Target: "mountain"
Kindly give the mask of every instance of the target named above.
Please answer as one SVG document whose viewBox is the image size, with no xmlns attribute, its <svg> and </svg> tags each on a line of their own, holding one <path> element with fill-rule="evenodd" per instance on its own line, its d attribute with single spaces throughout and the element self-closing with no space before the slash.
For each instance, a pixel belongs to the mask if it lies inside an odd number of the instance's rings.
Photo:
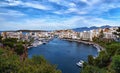
<svg viewBox="0 0 120 73">
<path fill-rule="evenodd" d="M 105 25 L 107 26 L 102 26 L 99 28 L 109 28 L 113 26 Z"/>
<path fill-rule="evenodd" d="M 100 28 L 104 29 L 105 28 L 109 28 L 113 26 L 106 25 L 105 26 L 97 27 L 98 26 L 87 27 L 83 27 L 72 29 L 73 30 L 78 32 L 87 31 Z"/>
</svg>

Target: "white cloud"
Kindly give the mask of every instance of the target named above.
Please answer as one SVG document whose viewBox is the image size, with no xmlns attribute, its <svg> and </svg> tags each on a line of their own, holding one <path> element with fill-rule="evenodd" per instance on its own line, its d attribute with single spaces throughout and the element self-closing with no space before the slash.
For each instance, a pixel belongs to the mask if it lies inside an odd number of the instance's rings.
<svg viewBox="0 0 120 73">
<path fill-rule="evenodd" d="M 63 9 L 55 11 L 52 13 L 60 14 L 75 13 L 79 15 L 83 15 L 86 14 L 90 15 L 93 14 L 91 15 L 96 14 L 94 15 L 98 14 L 96 15 L 101 15 L 102 13 L 107 12 L 112 9 L 120 7 L 120 2 L 114 1 L 116 2 L 113 2 L 109 3 L 103 1 L 105 0 L 78 0 L 80 1 L 77 0 L 78 5 L 80 2 L 83 2 L 87 4 L 86 6 L 82 7 L 79 6 L 75 3 L 65 0 L 64 1 L 62 0 L 48 0 L 54 2 L 63 6 L 65 6 L 69 8 L 67 9 Z"/>
<path fill-rule="evenodd" d="M 21 4 L 26 7 L 30 7 L 38 9 L 47 10 L 52 9 L 49 7 L 45 6 L 41 4 L 33 3 L 28 2 Z"/>
<path fill-rule="evenodd" d="M 16 6 L 22 4 L 22 2 L 20 1 L 13 0 L 9 0 L 8 3 L 8 5 L 12 6 Z"/>
<path fill-rule="evenodd" d="M 94 14 L 100 14 L 109 10 L 113 8 L 115 8 L 120 7 L 120 2 L 115 1 L 115 2 L 112 3 L 112 2 L 109 4 L 105 2 L 102 0 L 77 0 L 73 2 L 66 0 L 48 0 L 48 2 L 53 2 L 60 5 L 67 7 L 69 9 L 58 9 L 56 12 L 54 9 L 54 5 L 48 5 L 45 3 L 42 4 L 38 1 L 33 1 L 29 2 L 31 1 L 27 2 L 29 1 L 24 2 L 20 0 L 7 0 L 8 2 L 9 3 L 3 2 L 1 2 L 0 6 L 5 6 L 7 5 L 12 6 L 16 6 L 20 5 L 24 7 L 28 7 L 44 10 L 51 10 L 55 11 L 51 13 L 62 14 L 64 14 L 73 12 L 77 14 L 81 14 L 79 15 L 84 14 L 88 14 L 86 13 L 91 14 L 92 12 L 92 14 L 96 13 Z M 87 4 L 87 6 L 82 7 L 81 9 L 81 7 L 77 5 L 77 3 L 80 4 L 78 3 L 83 2 Z"/>
<path fill-rule="evenodd" d="M 65 14 L 74 13 L 80 15 L 87 14 L 89 12 L 82 10 L 80 10 L 74 7 L 73 8 L 69 8 L 66 10 L 62 10 L 54 11 L 53 13 L 61 15 L 62 13 L 62 15 Z"/>
<path fill-rule="evenodd" d="M 62 6 L 69 7 L 67 8 L 72 7 L 76 7 L 76 4 L 68 0 L 49 0 L 47 1 L 52 2 Z"/>
<path fill-rule="evenodd" d="M 101 0 L 80 0 L 80 1 L 85 3 L 90 6 L 94 5 L 95 4 L 100 3 Z"/>
<path fill-rule="evenodd" d="M 76 7 L 76 4 L 72 2 L 68 4 L 70 5 L 68 6 L 72 7 Z"/>
<path fill-rule="evenodd" d="M 37 9 L 46 10 L 51 10 L 51 7 L 47 6 L 48 5 L 44 5 L 34 1 L 28 2 L 29 1 L 25 2 L 24 2 L 20 0 L 6 0 L 9 2 L 1 2 L 1 3 L 0 7 L 9 6 L 18 6 L 29 7 Z"/>
<path fill-rule="evenodd" d="M 52 13 L 59 14 L 65 14 L 63 12 L 59 11 L 55 11 Z"/>
<path fill-rule="evenodd" d="M 48 0 L 49 2 L 53 2 L 59 4 L 60 4 L 61 0 Z"/>
<path fill-rule="evenodd" d="M 70 18 L 64 19 L 61 20 L 60 18 L 58 19 L 62 21 L 54 21 L 54 19 L 48 19 L 51 17 L 49 17 L 46 19 L 42 18 L 44 19 L 40 18 L 28 19 L 26 19 L 21 22 L 15 23 L 11 21 L 6 22 L 3 24 L 6 24 L 1 27 L 0 28 L 1 29 L 5 28 L 9 30 L 14 29 L 16 30 L 21 29 L 27 29 L 42 30 L 48 30 L 63 29 L 67 29 L 81 27 L 88 26 L 86 27 L 95 26 L 110 25 L 117 26 L 117 25 L 119 26 L 120 25 L 119 21 L 109 20 L 104 19 L 100 18 L 91 17 L 87 16 L 86 17 L 80 16 L 75 16 Z"/>
<path fill-rule="evenodd" d="M 20 17 L 25 16 L 27 15 L 23 13 L 15 10 L 6 9 L 0 8 L 0 16 L 8 16 L 15 17 Z M 3 18 L 4 18 L 5 17 L 3 17 Z"/>
<path fill-rule="evenodd" d="M 109 20 L 101 18 L 93 17 L 91 17 L 87 16 L 89 17 L 85 16 L 87 17 L 78 16 L 76 17 L 74 17 L 71 21 L 75 19 L 78 21 L 73 21 L 74 24 L 78 24 L 75 26 L 80 25 L 89 27 L 92 26 L 98 26 L 107 25 L 111 25 L 115 26 L 116 25 L 120 25 L 119 21 Z"/>
<path fill-rule="evenodd" d="M 79 10 L 76 8 L 70 8 L 69 7 L 68 12 L 75 12 Z"/>
<path fill-rule="evenodd" d="M 54 5 L 47 5 L 46 3 L 37 2 L 33 1 L 31 2 L 25 1 L 27 2 L 23 2 L 20 0 L 8 0 L 8 3 L 4 2 L 2 2 L 0 3 L 0 7 L 9 6 L 16 6 L 29 7 L 37 9 L 46 10 L 50 10 L 51 12 L 52 13 L 64 15 L 63 19 L 56 15 L 55 15 L 53 19 L 51 14 L 50 17 L 37 18 L 25 19 L 19 19 L 22 20 L 16 23 L 16 21 L 6 21 L 5 19 L 11 20 L 10 19 L 13 17 L 19 17 L 27 15 L 23 13 L 18 11 L 12 10 L 4 10 L 0 9 L 0 20 L 2 27 L 0 27 L 0 29 L 6 28 L 7 29 L 44 29 L 49 30 L 54 29 L 58 29 L 73 28 L 85 26 L 95 26 L 110 25 L 119 25 L 120 27 L 120 21 L 114 20 L 105 19 L 101 16 L 104 12 L 108 13 L 107 18 L 116 18 L 120 20 L 120 17 L 118 16 L 112 16 L 109 14 L 109 10 L 120 7 L 120 2 L 116 3 L 112 2 L 109 4 L 105 2 L 102 1 L 104 0 L 79 0 L 79 2 L 83 2 L 87 4 L 86 6 L 82 7 L 76 3 L 75 2 L 71 2 L 68 0 L 49 0 L 49 2 L 53 2 L 60 5 L 67 7 L 67 8 L 52 10 L 52 6 L 54 7 Z M 11 16 L 11 18 L 6 18 L 3 16 Z M 71 16 L 72 17 L 67 17 L 66 14 Z M 71 13 L 73 13 L 76 15 L 71 15 Z M 88 15 L 85 15 L 86 14 Z"/>
<path fill-rule="evenodd" d="M 86 27 L 95 26 L 110 25 L 120 25 L 119 21 L 109 20 L 108 20 L 101 18 L 89 16 L 72 16 L 74 17 L 66 18 L 57 18 L 57 19 L 49 17 L 46 19 L 34 19 L 31 21 L 32 20 L 27 20 L 27 24 L 29 24 L 27 25 L 32 24 L 30 25 L 34 27 L 34 24 L 36 24 L 36 28 L 39 28 L 37 27 L 41 28 L 39 27 L 40 25 L 42 30 L 43 29 L 50 29 L 48 30 L 57 29 L 64 29 L 68 28 L 66 29 L 79 27 L 88 26 Z M 51 20 L 50 21 L 50 22 L 47 21 Z"/>
</svg>

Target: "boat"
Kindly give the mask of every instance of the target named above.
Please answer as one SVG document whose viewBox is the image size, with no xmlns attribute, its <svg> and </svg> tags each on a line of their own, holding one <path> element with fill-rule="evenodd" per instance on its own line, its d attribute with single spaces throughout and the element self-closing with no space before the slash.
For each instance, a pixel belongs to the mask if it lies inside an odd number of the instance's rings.
<svg viewBox="0 0 120 73">
<path fill-rule="evenodd" d="M 45 40 L 43 40 L 42 43 L 45 44 L 48 42 Z"/>
<path fill-rule="evenodd" d="M 84 61 L 82 60 L 80 60 L 77 64 L 76 62 L 77 66 L 82 67 L 83 67 L 83 65 Z"/>
</svg>

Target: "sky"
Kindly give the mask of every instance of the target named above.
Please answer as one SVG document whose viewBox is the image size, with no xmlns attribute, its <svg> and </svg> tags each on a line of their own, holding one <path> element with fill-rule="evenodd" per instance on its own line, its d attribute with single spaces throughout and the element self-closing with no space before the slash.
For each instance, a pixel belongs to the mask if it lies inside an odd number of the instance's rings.
<svg viewBox="0 0 120 73">
<path fill-rule="evenodd" d="M 116 26 L 120 26 L 120 0 L 0 0 L 0 30 L 17 30 L 21 29 L 40 30 L 50 30 L 67 29 L 83 27 L 100 26 L 107 25 Z"/>
</svg>

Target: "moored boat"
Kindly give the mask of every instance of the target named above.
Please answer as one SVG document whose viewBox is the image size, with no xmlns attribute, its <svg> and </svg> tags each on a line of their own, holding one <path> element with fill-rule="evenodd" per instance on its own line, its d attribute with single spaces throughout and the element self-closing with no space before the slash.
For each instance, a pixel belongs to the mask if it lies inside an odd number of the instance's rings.
<svg viewBox="0 0 120 73">
<path fill-rule="evenodd" d="M 82 67 L 83 67 L 83 65 L 84 61 L 82 60 L 80 60 L 77 64 L 76 62 L 77 66 Z"/>
</svg>

